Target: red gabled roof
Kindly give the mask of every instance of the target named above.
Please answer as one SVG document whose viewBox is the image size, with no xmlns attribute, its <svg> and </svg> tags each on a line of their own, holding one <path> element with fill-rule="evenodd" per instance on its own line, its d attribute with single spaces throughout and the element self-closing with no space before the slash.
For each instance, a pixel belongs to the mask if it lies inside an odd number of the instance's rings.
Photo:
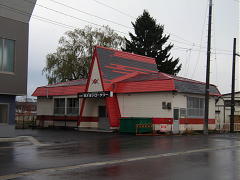
<svg viewBox="0 0 240 180">
<path fill-rule="evenodd" d="M 116 83 L 114 86 L 114 90 L 112 90 L 116 93 L 125 93 L 144 92 L 151 92 L 170 91 L 176 91 L 174 84 L 174 81 L 171 79 L 166 79 L 162 80 L 150 80 L 140 81 L 126 82 L 122 82 Z"/>
<path fill-rule="evenodd" d="M 83 92 L 85 91 L 86 81 L 85 79 L 79 79 L 81 80 L 77 80 L 60 83 L 53 84 L 46 86 L 38 87 L 34 92 L 32 95 L 33 96 L 53 96 L 70 95 L 76 95 L 81 92 Z"/>
<path fill-rule="evenodd" d="M 106 86 L 109 87 L 109 84 L 135 76 L 137 74 L 141 74 L 156 73 L 157 71 L 157 67 L 155 63 L 155 59 L 149 57 L 138 55 L 132 53 L 116 50 L 109 48 L 98 46 L 97 45 L 95 49 L 97 60 L 99 65 L 99 69 L 103 83 L 104 89 L 107 89 Z"/>
<path fill-rule="evenodd" d="M 200 94 L 204 94 L 205 92 L 205 83 L 203 82 L 193 80 L 181 77 L 175 76 L 160 72 L 156 73 L 142 74 L 138 74 L 132 77 L 123 80 L 118 82 L 114 85 L 114 92 L 119 93 L 141 92 L 148 92 L 167 91 L 176 91 L 186 93 Z M 221 95 L 216 86 L 214 85 L 210 85 L 210 95 L 217 96 Z"/>
<path fill-rule="evenodd" d="M 103 84 L 103 89 L 106 91 L 112 91 L 116 93 L 146 92 L 171 91 L 176 91 L 180 92 L 200 94 L 204 94 L 205 83 L 198 81 L 181 77 L 171 75 L 164 73 L 158 72 L 155 63 L 155 59 L 130 53 L 116 50 L 108 48 L 97 46 L 95 49 L 94 59 L 97 58 L 99 69 Z M 76 80 L 67 82 L 50 85 L 37 88 L 33 94 L 33 96 L 46 96 L 69 95 L 75 95 L 78 93 L 86 91 L 86 80 Z M 220 95 L 220 93 L 215 85 L 210 85 L 210 95 Z"/>
</svg>

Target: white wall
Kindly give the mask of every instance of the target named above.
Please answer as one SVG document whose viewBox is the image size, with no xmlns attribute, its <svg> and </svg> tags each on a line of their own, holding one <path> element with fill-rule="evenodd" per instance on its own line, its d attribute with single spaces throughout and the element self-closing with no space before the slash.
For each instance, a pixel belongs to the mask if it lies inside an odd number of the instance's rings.
<svg viewBox="0 0 240 180">
<path fill-rule="evenodd" d="M 37 115 L 53 115 L 54 103 L 53 99 L 38 99 L 37 102 Z"/>
<path fill-rule="evenodd" d="M 156 117 L 171 118 L 172 116 L 172 109 L 168 110 L 169 109 L 162 109 L 162 102 L 171 102 L 172 104 L 173 98 L 173 94 L 170 92 L 163 92 L 159 93 L 141 93 L 123 94 L 119 94 L 117 95 L 121 114 L 122 117 Z"/>
<path fill-rule="evenodd" d="M 105 106 L 105 99 L 99 99 L 101 98 L 97 99 L 93 98 L 89 98 L 85 100 L 85 106 L 84 104 L 83 115 L 81 116 L 88 117 L 98 117 L 98 106 Z"/>
<path fill-rule="evenodd" d="M 93 67 L 91 76 L 89 85 L 88 90 L 88 92 L 92 92 L 103 91 L 103 89 L 100 77 L 99 69 L 97 61 L 97 59 L 95 58 Z"/>
<path fill-rule="evenodd" d="M 173 106 L 171 107 L 176 108 L 187 108 L 187 97 L 194 97 L 201 98 L 205 98 L 205 96 L 203 95 L 189 94 L 179 93 L 175 93 L 173 97 Z M 215 101 L 216 97 L 212 97 L 212 95 L 209 100 L 209 119 L 215 119 Z"/>
<path fill-rule="evenodd" d="M 187 108 L 187 96 L 194 97 L 204 98 L 204 96 L 202 95 L 189 94 L 166 92 L 159 92 L 157 93 L 142 93 L 122 94 L 118 94 L 118 98 L 120 111 L 122 117 L 153 117 L 168 118 L 172 118 L 173 116 L 173 109 L 176 108 Z M 210 97 L 209 104 L 209 118 L 211 119 L 215 119 L 215 97 Z M 171 102 L 172 106 L 171 110 L 162 109 L 162 102 Z"/>
</svg>

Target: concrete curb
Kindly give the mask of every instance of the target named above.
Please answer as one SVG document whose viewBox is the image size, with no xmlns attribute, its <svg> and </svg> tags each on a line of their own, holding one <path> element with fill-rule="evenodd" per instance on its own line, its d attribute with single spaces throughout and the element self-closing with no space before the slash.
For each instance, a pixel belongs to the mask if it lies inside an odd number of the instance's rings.
<svg viewBox="0 0 240 180">
<path fill-rule="evenodd" d="M 76 128 L 76 130 L 84 132 L 98 132 L 111 133 L 115 131 L 113 130 L 103 130 L 99 129 L 87 128 Z"/>
</svg>

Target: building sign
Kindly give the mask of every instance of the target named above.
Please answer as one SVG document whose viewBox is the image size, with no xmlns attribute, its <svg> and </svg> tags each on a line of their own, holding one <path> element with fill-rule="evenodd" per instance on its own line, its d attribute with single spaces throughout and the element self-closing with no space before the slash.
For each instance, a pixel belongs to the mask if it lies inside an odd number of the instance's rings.
<svg viewBox="0 0 240 180">
<path fill-rule="evenodd" d="M 102 98 L 111 97 L 113 96 L 113 92 L 111 91 L 102 91 L 98 92 L 89 92 L 79 93 L 78 96 L 80 98 Z"/>
</svg>

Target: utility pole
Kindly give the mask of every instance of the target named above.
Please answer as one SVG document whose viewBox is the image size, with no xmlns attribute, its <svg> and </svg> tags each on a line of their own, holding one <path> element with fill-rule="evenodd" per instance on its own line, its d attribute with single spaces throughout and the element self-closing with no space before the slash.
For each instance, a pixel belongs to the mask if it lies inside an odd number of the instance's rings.
<svg viewBox="0 0 240 180">
<path fill-rule="evenodd" d="M 209 94 L 210 88 L 209 90 L 210 84 L 210 67 L 211 49 L 211 35 L 212 17 L 212 9 L 213 5 L 212 0 L 209 0 L 209 12 L 208 29 L 208 36 L 207 53 L 207 60 L 206 77 L 205 95 L 205 106 L 204 123 L 204 134 L 207 135 L 208 133 L 208 127 L 209 109 Z"/>
<path fill-rule="evenodd" d="M 231 99 L 231 108 L 230 123 L 230 132 L 233 133 L 234 131 L 234 119 L 235 103 L 235 68 L 236 60 L 236 56 L 240 56 L 236 53 L 236 38 L 234 38 L 233 47 L 233 58 L 232 73 L 232 84 Z"/>
</svg>

